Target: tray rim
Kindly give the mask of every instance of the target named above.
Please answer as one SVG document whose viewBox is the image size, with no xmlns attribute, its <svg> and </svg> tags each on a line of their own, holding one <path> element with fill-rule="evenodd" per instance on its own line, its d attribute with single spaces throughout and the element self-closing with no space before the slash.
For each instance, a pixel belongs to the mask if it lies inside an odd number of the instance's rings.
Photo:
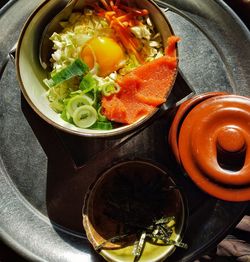
<svg viewBox="0 0 250 262">
<path fill-rule="evenodd" d="M 13 238 L 7 234 L 0 228 L 1 235 L 0 233 L 1 238 L 5 243 L 11 247 L 21 255 L 26 258 L 30 260 L 35 260 L 44 261 L 46 260 L 41 260 L 41 257 L 36 255 L 32 252 L 27 249 L 24 249 L 20 243 L 18 242 Z M 49 221 L 49 218 L 42 214 L 29 203 L 22 195 L 19 191 L 11 182 L 11 178 L 10 178 L 2 160 L 0 155 L 0 168 L 3 164 L 3 169 L 1 170 L 0 171 L 4 173 L 8 179 L 7 183 L 11 186 L 14 191 L 15 197 L 21 196 L 26 202 L 25 205 L 28 204 L 27 208 L 31 208 L 35 210 L 36 216 L 38 212 L 40 217 L 41 216 L 42 216 L 44 221 L 44 219 Z M 244 32 L 249 36 L 250 36 L 249 30 L 248 30 L 246 26 L 241 20 L 238 16 L 224 1 L 220 0 L 215 0 L 215 2 L 219 4 L 219 6 L 223 8 L 226 12 L 230 14 L 239 25 Z M 244 209 L 237 219 L 239 220 L 235 222 L 235 226 L 240 219 L 245 209 Z M 225 229 L 225 235 L 228 229 Z M 246 208 L 248 206 L 247 202 L 246 204 Z M 231 229 L 234 226 L 230 226 Z M 68 235 L 69 231 L 67 231 Z M 212 240 L 211 243 L 209 244 L 212 244 Z M 61 227 L 60 230 L 62 230 Z M 53 227 L 55 226 L 54 224 Z"/>
</svg>

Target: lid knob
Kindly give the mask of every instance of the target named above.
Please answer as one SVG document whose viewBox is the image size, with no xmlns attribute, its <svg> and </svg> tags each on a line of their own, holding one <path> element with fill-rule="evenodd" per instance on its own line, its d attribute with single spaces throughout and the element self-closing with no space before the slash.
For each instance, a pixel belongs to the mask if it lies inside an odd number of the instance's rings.
<svg viewBox="0 0 250 262">
<path fill-rule="evenodd" d="M 240 129 L 233 127 L 227 126 L 225 127 L 224 127 L 220 130 L 219 131 L 217 138 L 217 145 L 223 150 L 230 153 L 242 151 L 246 145 L 246 142 L 244 136 L 241 131 Z"/>
</svg>

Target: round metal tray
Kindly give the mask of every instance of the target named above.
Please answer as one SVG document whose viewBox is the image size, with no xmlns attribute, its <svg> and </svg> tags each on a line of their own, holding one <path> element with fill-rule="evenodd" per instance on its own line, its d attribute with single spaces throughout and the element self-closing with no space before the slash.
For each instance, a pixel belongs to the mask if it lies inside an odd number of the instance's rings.
<svg viewBox="0 0 250 262">
<path fill-rule="evenodd" d="M 217 244 L 241 218 L 248 203 L 235 203 L 220 201 L 205 194 L 196 187 L 172 158 L 167 142 L 168 129 L 175 110 L 169 110 L 168 114 L 140 132 L 125 137 L 110 139 L 89 139 L 77 137 L 61 132 L 50 126 L 37 116 L 22 97 L 16 78 L 15 67 L 10 61 L 4 66 L 8 52 L 16 42 L 21 29 L 26 19 L 41 1 L 18 0 L 0 16 L 1 33 L 0 38 L 1 45 L 0 56 L 1 66 L 0 125 L 0 234 L 2 239 L 21 255 L 32 261 L 103 261 L 101 257 L 92 250 L 83 232 L 81 212 L 84 196 L 89 184 L 102 172 L 117 162 L 129 160 L 140 160 L 152 162 L 168 170 L 171 175 L 182 188 L 186 194 L 190 213 L 184 240 L 189 246 L 188 250 L 177 250 L 167 261 L 192 261 Z M 180 55 L 180 68 L 192 88 L 198 93 L 210 91 L 226 91 L 248 96 L 250 95 L 250 66 L 249 31 L 234 13 L 222 1 L 216 0 L 201 1 L 197 0 L 170 0 L 157 3 L 162 7 L 171 23 L 176 34 L 183 38 L 179 45 Z"/>
</svg>

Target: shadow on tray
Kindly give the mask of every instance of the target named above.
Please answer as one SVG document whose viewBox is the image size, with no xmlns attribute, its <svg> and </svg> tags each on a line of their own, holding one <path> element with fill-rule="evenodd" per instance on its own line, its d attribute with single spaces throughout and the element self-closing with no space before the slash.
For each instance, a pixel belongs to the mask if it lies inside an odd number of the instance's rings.
<svg viewBox="0 0 250 262">
<path fill-rule="evenodd" d="M 127 135 L 123 137 L 100 139 L 102 138 L 87 138 L 72 135 L 56 129 L 44 121 L 32 110 L 22 96 L 22 108 L 23 112 L 39 141 L 48 158 L 47 183 L 47 194 L 46 196 L 48 216 L 55 230 L 62 239 L 79 249 L 91 254 L 95 254 L 86 239 L 82 224 L 82 209 L 84 201 L 84 197 L 89 187 L 101 173 L 119 161 L 141 159 L 153 161 L 168 168 L 177 184 L 181 186 L 186 195 L 189 209 L 189 217 L 184 242 L 189 243 L 189 249 L 186 251 L 181 250 L 173 254 L 168 261 L 191 261 L 190 258 L 194 259 L 195 254 L 199 255 L 201 250 L 207 248 L 207 244 L 214 235 L 216 235 L 215 244 L 224 237 L 225 232 L 220 232 L 225 221 L 230 221 L 230 216 L 240 216 L 239 211 L 242 207 L 238 205 L 217 200 L 205 194 L 199 190 L 190 181 L 183 171 L 168 152 L 170 152 L 166 139 L 168 130 L 172 119 L 175 113 L 176 108 L 169 109 L 156 121 L 152 118 L 152 122 L 133 133 Z M 177 81 L 169 100 L 170 103 L 174 103 L 189 95 L 193 92 L 187 85 L 183 85 Z M 82 237 L 79 243 L 72 244 L 67 236 L 67 232 L 75 233 Z M 150 138 L 152 144 L 147 147 L 143 144 L 146 138 Z M 99 256 L 95 256 L 95 261 L 104 261 Z M 142 146 L 143 150 L 139 150 Z M 235 226 L 231 224 L 228 226 Z"/>
</svg>

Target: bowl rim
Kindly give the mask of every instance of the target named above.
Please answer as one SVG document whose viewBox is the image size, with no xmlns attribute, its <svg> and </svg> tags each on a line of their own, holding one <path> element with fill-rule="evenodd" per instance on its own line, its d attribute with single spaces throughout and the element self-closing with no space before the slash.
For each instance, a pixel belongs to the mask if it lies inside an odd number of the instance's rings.
<svg viewBox="0 0 250 262">
<path fill-rule="evenodd" d="M 33 19 L 41 9 L 47 5 L 51 1 L 44 1 L 32 12 L 24 24 L 21 30 L 17 43 L 15 59 L 15 66 L 20 89 L 25 99 L 31 107 L 35 112 L 37 114 L 50 125 L 62 131 L 75 135 L 85 137 L 103 138 L 110 137 L 114 137 L 118 136 L 125 135 L 141 127 L 150 119 L 156 114 L 160 107 L 156 107 L 151 113 L 143 117 L 134 123 L 109 130 L 90 130 L 93 132 L 89 132 L 90 129 L 82 129 L 81 131 L 64 126 L 58 123 L 50 118 L 40 111 L 27 93 L 25 85 L 22 80 L 22 75 L 20 71 L 20 55 L 23 39 L 25 35 L 26 31 L 30 24 Z M 149 2 L 156 8 L 165 21 L 172 36 L 175 36 L 174 31 L 169 21 L 160 7 L 156 3 L 154 0 L 144 0 Z M 177 69 L 174 75 L 174 77 L 169 90 L 168 96 L 174 86 L 178 72 L 179 57 L 178 44 L 176 44 L 176 53 Z"/>
</svg>

